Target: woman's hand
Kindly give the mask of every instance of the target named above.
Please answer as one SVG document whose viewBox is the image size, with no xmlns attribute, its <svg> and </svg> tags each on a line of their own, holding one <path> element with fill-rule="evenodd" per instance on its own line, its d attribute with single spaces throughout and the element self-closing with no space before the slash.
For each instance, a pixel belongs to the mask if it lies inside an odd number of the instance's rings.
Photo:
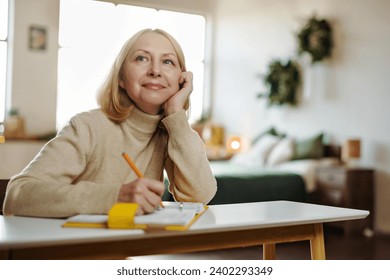
<svg viewBox="0 0 390 280">
<path fill-rule="evenodd" d="M 173 95 L 163 106 L 166 116 L 167 116 L 180 111 L 184 109 L 185 105 L 188 101 L 191 93 L 193 89 L 193 73 L 189 71 L 187 72 L 182 72 L 180 77 L 179 80 L 180 87 L 178 92 Z"/>
<path fill-rule="evenodd" d="M 163 183 L 159 181 L 151 179 L 145 178 L 139 178 L 127 184 L 122 185 L 119 192 L 118 198 L 118 202 L 137 203 L 139 206 L 136 214 L 140 215 L 153 212 L 160 203 L 165 188 Z"/>
</svg>

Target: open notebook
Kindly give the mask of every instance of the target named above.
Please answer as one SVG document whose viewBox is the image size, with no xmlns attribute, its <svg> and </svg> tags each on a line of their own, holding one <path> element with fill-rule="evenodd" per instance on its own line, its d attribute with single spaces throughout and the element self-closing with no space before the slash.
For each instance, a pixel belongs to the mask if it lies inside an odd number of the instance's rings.
<svg viewBox="0 0 390 280">
<path fill-rule="evenodd" d="M 118 203 L 113 206 L 107 215 L 85 215 L 81 214 L 68 218 L 63 225 L 65 227 L 77 227 L 131 229 L 160 230 L 187 230 L 207 209 L 207 207 L 201 203 L 194 203 L 186 202 L 182 203 L 176 202 L 163 202 L 164 208 L 158 208 L 152 213 L 138 216 L 134 216 L 138 205 L 130 203 Z"/>
</svg>

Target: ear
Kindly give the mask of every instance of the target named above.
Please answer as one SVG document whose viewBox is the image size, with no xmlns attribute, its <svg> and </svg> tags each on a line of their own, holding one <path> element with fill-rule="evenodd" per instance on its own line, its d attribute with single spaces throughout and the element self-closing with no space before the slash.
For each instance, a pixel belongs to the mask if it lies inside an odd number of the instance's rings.
<svg viewBox="0 0 390 280">
<path fill-rule="evenodd" d="M 124 81 L 121 79 L 120 78 L 119 85 L 122 89 L 125 89 L 124 85 Z"/>
</svg>

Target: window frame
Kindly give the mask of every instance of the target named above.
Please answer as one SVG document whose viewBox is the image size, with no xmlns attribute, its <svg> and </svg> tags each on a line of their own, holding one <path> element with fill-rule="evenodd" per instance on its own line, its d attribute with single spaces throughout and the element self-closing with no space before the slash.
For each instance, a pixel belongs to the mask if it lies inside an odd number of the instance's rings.
<svg viewBox="0 0 390 280">
<path fill-rule="evenodd" d="M 102 0 L 96 0 L 98 1 L 110 3 L 116 5 L 125 5 L 136 6 L 146 8 L 151 8 L 157 10 L 162 10 L 181 13 L 184 13 L 202 16 L 205 20 L 204 41 L 204 54 L 202 63 L 203 65 L 203 75 L 202 80 L 203 84 L 203 88 L 198 90 L 202 95 L 202 100 L 200 114 L 195 116 L 200 119 L 195 119 L 195 121 L 202 121 L 209 118 L 211 115 L 212 105 L 211 107 L 212 101 L 211 87 L 212 75 L 211 50 L 212 26 L 210 17 L 210 13 L 197 9 L 193 10 L 187 8 L 173 7 L 169 5 L 165 5 L 164 3 L 146 3 L 149 1 L 145 1 L 141 3 L 134 3 L 134 1 L 124 1 Z M 59 43 L 59 50 L 62 48 Z M 59 124 L 57 120 L 57 127 Z"/>
<path fill-rule="evenodd" d="M 2 106 L 4 111 L 0 114 L 0 135 L 3 131 L 3 127 L 2 124 L 3 124 L 9 108 L 8 104 L 9 100 L 10 77 L 11 73 L 10 68 L 10 55 L 11 47 L 10 49 L 11 19 L 10 21 L 12 6 L 12 1 L 8 0 L 7 11 L 6 13 L 7 15 L 6 23 L 7 25 L 5 37 L 4 39 L 0 38 L 0 42 L 1 42 L 5 43 L 6 47 L 5 66 L 5 73 L 4 82 L 5 80 L 4 88 L 0 89 L 2 91 L 4 91 L 4 97 L 1 97 L 0 106 Z"/>
</svg>

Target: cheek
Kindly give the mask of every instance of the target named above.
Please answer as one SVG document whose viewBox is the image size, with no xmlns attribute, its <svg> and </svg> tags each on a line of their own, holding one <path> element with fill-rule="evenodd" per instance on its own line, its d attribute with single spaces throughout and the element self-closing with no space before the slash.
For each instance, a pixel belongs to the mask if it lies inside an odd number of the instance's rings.
<svg viewBox="0 0 390 280">
<path fill-rule="evenodd" d="M 135 87 L 137 83 L 136 83 L 138 79 L 137 75 L 137 72 L 129 70 L 130 71 L 125 71 L 122 78 L 120 82 L 120 84 L 124 89 L 129 90 Z"/>
<path fill-rule="evenodd" d="M 123 80 L 125 84 L 130 84 L 128 83 L 135 81 L 133 80 L 137 80 L 142 73 L 142 69 L 139 67 L 128 61 L 127 60 L 123 66 L 122 73 L 122 80 Z"/>
<path fill-rule="evenodd" d="M 180 88 L 179 82 L 180 80 L 180 73 L 172 73 L 172 75 L 170 75 L 170 85 L 173 90 L 178 91 Z"/>
</svg>

